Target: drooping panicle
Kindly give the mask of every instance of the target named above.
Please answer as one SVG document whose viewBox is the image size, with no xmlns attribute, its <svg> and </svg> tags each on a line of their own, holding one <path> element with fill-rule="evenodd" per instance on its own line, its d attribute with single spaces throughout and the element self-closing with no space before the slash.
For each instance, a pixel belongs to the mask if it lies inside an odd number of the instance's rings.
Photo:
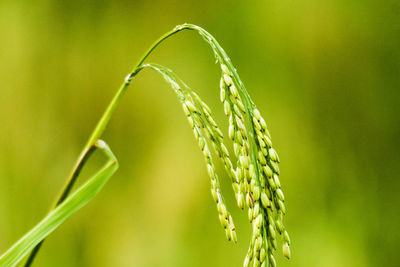
<svg viewBox="0 0 400 267">
<path fill-rule="evenodd" d="M 244 262 L 244 266 L 250 266 L 251 262 L 255 266 L 274 266 L 276 265 L 273 253 L 277 248 L 277 234 L 281 234 L 283 241 L 283 255 L 290 259 L 289 238 L 282 221 L 285 213 L 284 198 L 279 179 L 279 156 L 272 146 L 271 138 L 265 121 L 254 104 L 246 106 L 238 89 L 239 84 L 235 84 L 235 79 L 230 69 L 225 64 L 221 64 L 220 98 L 224 106 L 224 111 L 229 120 L 229 136 L 233 142 L 234 150 L 237 160 L 236 167 L 236 171 L 242 190 L 246 197 L 246 202 L 248 209 L 248 218 L 253 227 L 253 234 L 250 246 Z M 245 116 L 249 119 L 251 125 L 245 123 Z M 255 140 L 249 140 L 252 136 Z"/>
<path fill-rule="evenodd" d="M 171 86 L 174 90 L 182 104 L 182 108 L 193 131 L 194 136 L 203 154 L 206 164 L 208 174 L 211 180 L 211 193 L 213 198 L 216 203 L 220 222 L 224 229 L 228 240 L 237 241 L 236 231 L 233 219 L 228 210 L 221 192 L 219 179 L 215 169 L 212 156 L 207 141 L 208 138 L 213 145 L 217 154 L 224 164 L 226 171 L 231 177 L 235 192 L 238 191 L 239 185 L 229 156 L 229 152 L 223 142 L 223 135 L 216 122 L 212 117 L 211 110 L 201 99 L 196 93 L 181 80 L 169 69 L 159 65 L 153 64 L 147 64 L 143 67 L 148 67 L 153 69 L 160 73 Z"/>
<path fill-rule="evenodd" d="M 168 69 L 161 69 L 169 78 L 171 84 L 175 89 L 183 104 L 183 108 L 205 158 L 209 175 L 211 179 L 211 192 L 216 203 L 221 223 L 225 230 L 228 239 L 236 241 L 236 233 L 232 217 L 227 210 L 219 185 L 218 179 L 208 146 L 207 141 L 213 146 L 216 153 L 223 163 L 227 172 L 231 179 L 238 206 L 243 209 L 246 205 L 249 221 L 252 226 L 252 236 L 249 248 L 245 259 L 244 266 L 277 266 L 273 255 L 278 246 L 278 239 L 280 235 L 283 241 L 282 250 L 284 256 L 290 259 L 290 239 L 283 223 L 283 218 L 285 214 L 285 199 L 279 178 L 279 156 L 273 147 L 266 123 L 245 89 L 236 72 L 222 49 L 218 50 L 218 45 L 212 37 L 203 31 L 199 33 L 211 44 L 217 58 L 221 65 L 220 99 L 223 104 L 223 109 L 228 119 L 228 135 L 233 143 L 234 158 L 230 158 L 228 150 L 223 141 L 223 134 L 212 116 L 211 110 L 200 98 L 196 93 L 180 80 Z"/>
</svg>

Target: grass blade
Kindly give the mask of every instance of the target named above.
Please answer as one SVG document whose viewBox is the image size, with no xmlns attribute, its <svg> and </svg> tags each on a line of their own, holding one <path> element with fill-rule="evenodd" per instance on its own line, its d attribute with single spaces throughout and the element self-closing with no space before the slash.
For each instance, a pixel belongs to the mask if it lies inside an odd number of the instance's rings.
<svg viewBox="0 0 400 267">
<path fill-rule="evenodd" d="M 30 231 L 18 241 L 7 251 L 0 257 L 0 266 L 14 266 L 33 248 L 52 232 L 69 217 L 89 202 L 98 194 L 105 184 L 115 172 L 118 168 L 118 162 L 108 147 L 104 142 L 100 140 L 96 142 L 96 147 L 104 151 L 109 159 L 105 165 L 83 185 L 61 203 L 57 208 L 52 211 Z"/>
</svg>

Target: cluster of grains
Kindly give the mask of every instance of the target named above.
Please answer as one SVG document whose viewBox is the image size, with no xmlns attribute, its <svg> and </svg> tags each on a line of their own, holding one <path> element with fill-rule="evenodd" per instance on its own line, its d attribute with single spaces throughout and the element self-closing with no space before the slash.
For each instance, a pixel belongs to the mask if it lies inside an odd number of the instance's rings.
<svg viewBox="0 0 400 267">
<path fill-rule="evenodd" d="M 283 217 L 285 213 L 284 198 L 278 177 L 279 173 L 279 158 L 276 152 L 272 147 L 271 139 L 265 121 L 261 116 L 259 111 L 254 107 L 250 107 L 246 109 L 236 86 L 232 75 L 227 66 L 222 64 L 222 76 L 220 85 L 221 93 L 221 100 L 224 105 L 224 110 L 229 119 L 229 136 L 234 145 L 234 153 L 237 158 L 236 173 L 240 185 L 239 189 L 240 199 L 244 193 L 248 210 L 248 218 L 253 227 L 253 233 L 248 252 L 245 259 L 244 266 L 250 266 L 251 262 L 255 266 L 277 266 L 272 252 L 277 249 L 277 233 L 281 234 L 283 241 L 283 255 L 290 259 L 290 251 L 289 247 L 290 241 L 288 234 L 283 224 Z M 245 123 L 245 114 L 251 119 L 246 130 Z M 240 201 L 238 201 L 239 207 L 244 208 Z M 248 139 L 250 135 L 253 140 Z"/>
<path fill-rule="evenodd" d="M 190 90 L 191 95 L 195 100 L 196 104 L 200 107 L 201 111 L 204 116 L 205 123 L 203 123 L 207 136 L 212 143 L 215 151 L 218 156 L 222 161 L 229 176 L 231 177 L 232 185 L 237 201 L 239 207 L 244 207 L 243 196 L 242 191 L 240 187 L 240 182 L 238 176 L 230 159 L 229 153 L 226 147 L 223 142 L 223 135 L 221 131 L 215 121 L 211 115 L 211 110 L 200 98 L 196 93 Z"/>
<path fill-rule="evenodd" d="M 220 85 L 220 97 L 224 107 L 224 111 L 229 119 L 229 137 L 233 142 L 233 148 L 236 159 L 236 166 L 232 164 L 228 150 L 223 142 L 223 134 L 213 118 L 209 107 L 201 100 L 199 96 L 170 70 L 159 65 L 147 64 L 142 67 L 149 67 L 161 73 L 173 88 L 182 104 L 184 112 L 193 131 L 196 140 L 204 156 L 211 182 L 211 194 L 217 206 L 220 221 L 225 230 L 228 240 L 237 241 L 235 227 L 232 217 L 227 209 L 224 199 L 221 193 L 219 180 L 214 166 L 212 156 L 207 141 L 212 144 L 216 153 L 223 163 L 226 171 L 231 178 L 238 206 L 243 210 L 245 205 L 248 207 L 248 217 L 252 227 L 252 236 L 248 252 L 245 259 L 244 266 L 277 266 L 273 254 L 277 247 L 277 239 L 278 233 L 283 239 L 283 255 L 290 259 L 289 236 L 283 224 L 283 219 L 285 212 L 284 198 L 279 179 L 279 158 L 276 152 L 272 147 L 271 139 L 265 121 L 253 104 L 244 103 L 231 73 L 225 65 L 221 64 L 222 74 Z"/>
<path fill-rule="evenodd" d="M 203 154 L 207 167 L 208 174 L 211 180 L 211 193 L 213 198 L 216 203 L 220 222 L 224 229 L 228 240 L 237 242 L 237 237 L 234 223 L 232 217 L 227 209 L 223 196 L 221 194 L 219 179 L 214 166 L 212 156 L 206 138 L 208 138 L 212 143 L 216 153 L 222 161 L 228 174 L 230 175 L 234 189 L 239 187 L 239 181 L 238 181 L 230 159 L 228 150 L 223 142 L 223 135 L 211 114 L 211 109 L 202 101 L 200 97 L 170 70 L 159 65 L 153 64 L 147 64 L 142 67 L 149 67 L 161 73 L 174 90 L 182 104 L 183 109 L 189 123 L 193 131 L 194 136 Z"/>
<path fill-rule="evenodd" d="M 213 36 L 198 26 L 189 24 L 178 25 L 172 32 L 163 36 L 149 49 L 133 72 L 128 75 L 117 96 L 119 98 L 135 76 L 141 69 L 150 68 L 160 73 L 176 93 L 183 107 L 184 112 L 191 127 L 196 140 L 203 154 L 211 182 L 211 194 L 216 204 L 220 222 L 224 229 L 228 240 L 238 242 L 234 223 L 231 215 L 227 209 L 224 199 L 221 193 L 220 185 L 208 144 L 211 143 L 216 153 L 221 160 L 231 180 L 237 203 L 240 209 L 248 208 L 248 218 L 252 226 L 252 236 L 247 254 L 244 263 L 245 267 L 252 265 L 258 267 L 277 266 L 273 254 L 277 247 L 277 238 L 278 234 L 282 237 L 283 245 L 283 255 L 290 259 L 289 236 L 283 224 L 283 218 L 285 214 L 284 198 L 279 179 L 279 158 L 276 152 L 272 147 L 271 138 L 264 120 L 251 100 L 224 50 L 220 46 Z M 194 91 L 175 75 L 171 70 L 160 65 L 148 63 L 142 64 L 145 59 L 161 41 L 183 29 L 196 30 L 212 48 L 217 61 L 221 63 L 222 75 L 220 86 L 220 98 L 224 107 L 224 112 L 229 119 L 229 127 L 228 134 L 233 143 L 233 148 L 236 164 L 232 164 L 228 150 L 223 142 L 223 135 L 220 129 L 212 117 L 211 110 Z M 99 133 L 107 122 L 107 116 L 114 110 L 111 105 L 94 134 Z M 116 97 L 112 104 L 119 103 Z"/>
<path fill-rule="evenodd" d="M 187 97 L 186 101 L 183 104 L 183 109 L 193 131 L 196 140 L 203 153 L 207 166 L 208 173 L 211 180 L 211 193 L 216 203 L 220 221 L 225 230 L 228 240 L 237 241 L 236 233 L 234 223 L 232 217 L 227 209 L 221 194 L 219 180 L 213 164 L 211 153 L 206 142 L 206 140 L 202 132 L 203 129 L 211 140 L 219 153 L 220 157 L 230 159 L 226 148 L 222 142 L 222 134 L 215 123 L 212 128 L 204 123 L 201 111 L 196 107 L 192 98 Z M 209 111 L 208 113 L 209 119 L 211 119 Z M 228 164 L 232 165 L 229 160 Z"/>
</svg>

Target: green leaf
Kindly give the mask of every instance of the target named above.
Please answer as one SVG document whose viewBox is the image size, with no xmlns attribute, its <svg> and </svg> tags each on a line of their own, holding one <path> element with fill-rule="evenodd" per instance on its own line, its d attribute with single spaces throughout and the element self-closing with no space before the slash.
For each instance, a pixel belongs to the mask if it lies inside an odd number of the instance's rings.
<svg viewBox="0 0 400 267">
<path fill-rule="evenodd" d="M 118 168 L 118 162 L 106 144 L 102 141 L 98 140 L 95 145 L 105 153 L 109 159 L 104 166 L 83 185 L 72 194 L 63 202 L 53 210 L 40 222 L 18 241 L 7 251 L 0 257 L 0 266 L 15 266 L 25 255 L 59 226 L 69 217 L 93 199 L 98 194 L 105 184 Z"/>
</svg>

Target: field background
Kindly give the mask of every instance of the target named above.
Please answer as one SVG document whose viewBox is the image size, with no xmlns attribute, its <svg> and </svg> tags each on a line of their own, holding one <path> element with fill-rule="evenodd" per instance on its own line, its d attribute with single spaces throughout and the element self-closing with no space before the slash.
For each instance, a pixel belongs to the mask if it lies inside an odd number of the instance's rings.
<svg viewBox="0 0 400 267">
<path fill-rule="evenodd" d="M 126 75 L 153 41 L 176 25 L 187 22 L 202 26 L 214 35 L 231 57 L 250 93 L 268 123 L 275 147 L 281 158 L 281 180 L 286 197 L 287 209 L 286 224 L 292 239 L 292 260 L 288 261 L 277 252 L 278 266 L 336 267 L 381 266 L 399 266 L 400 224 L 400 152 L 400 4 L 399 0 L 377 1 L 311 0 L 299 1 L 49 1 L 1 0 L 0 5 L 0 253 L 4 251 L 44 216 L 61 188 L 79 153 L 100 116 Z M 96 199 L 72 217 L 48 238 L 34 266 L 241 266 L 251 235 L 246 213 L 236 209 L 227 176 L 222 177 L 225 195 L 236 222 L 239 242 L 235 245 L 227 242 L 218 221 L 216 209 L 211 197 L 205 165 L 174 93 L 156 73 L 144 70 L 134 81 L 112 120 L 104 136 L 119 159 L 121 168 Z M 218 99 L 219 69 L 208 46 L 194 32 L 182 32 L 163 44 L 149 60 L 171 68 L 200 94 L 212 108 L 221 127 L 226 130 L 227 122 Z M 86 178 L 100 164 L 102 157 L 94 157 L 83 174 Z"/>
</svg>

